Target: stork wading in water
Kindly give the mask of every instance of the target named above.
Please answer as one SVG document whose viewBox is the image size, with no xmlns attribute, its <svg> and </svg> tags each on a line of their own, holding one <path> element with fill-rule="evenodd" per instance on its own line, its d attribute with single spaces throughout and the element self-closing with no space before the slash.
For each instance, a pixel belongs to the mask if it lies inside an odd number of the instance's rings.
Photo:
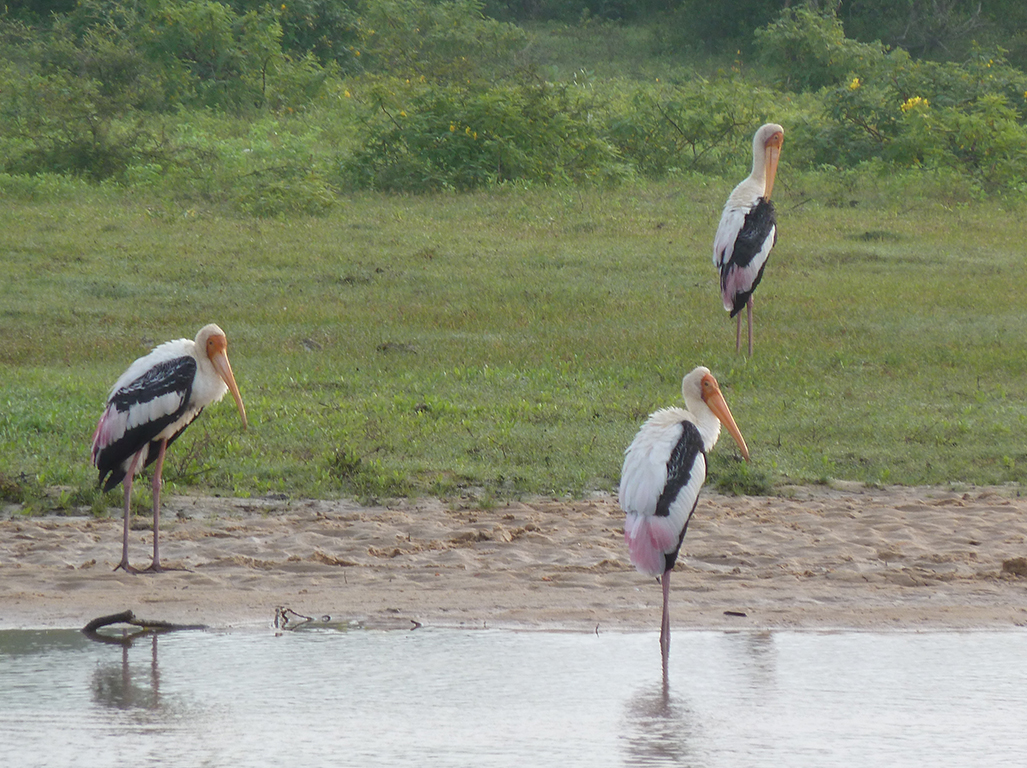
<svg viewBox="0 0 1027 768">
<path fill-rule="evenodd" d="M 776 242 L 777 234 L 775 212 L 770 200 L 785 130 L 778 124 L 765 124 L 757 130 L 753 142 L 753 164 L 751 174 L 736 186 L 726 202 L 715 238 L 713 249 L 713 261 L 720 274 L 720 289 L 724 307 L 732 318 L 737 317 L 736 336 L 736 353 L 740 350 L 741 326 L 741 311 L 745 307 L 748 321 L 748 355 L 753 355 L 753 293 L 760 282 L 771 250 Z"/>
<path fill-rule="evenodd" d="M 624 533 L 632 562 L 642 574 L 661 577 L 663 604 L 660 643 L 665 671 L 669 655 L 670 635 L 669 601 L 670 577 L 706 475 L 706 456 L 717 442 L 722 424 L 736 441 L 745 460 L 749 461 L 749 451 L 715 379 L 706 367 L 697 367 L 683 378 L 682 393 L 687 409 L 673 407 L 662 409 L 651 414 L 625 452 L 619 490 L 619 503 L 626 515 Z"/>
<path fill-rule="evenodd" d="M 134 476 L 153 462 L 153 562 L 146 570 L 157 572 L 164 570 L 159 559 L 159 518 L 161 475 L 166 449 L 202 411 L 207 405 L 219 401 L 229 390 L 234 397 L 245 429 L 247 425 L 245 408 L 227 356 L 227 340 L 223 331 L 214 323 L 201 328 L 195 340 L 179 339 L 161 344 L 146 355 L 134 361 L 113 386 L 93 437 L 92 460 L 99 473 L 99 483 L 106 492 L 120 483 L 124 483 L 124 526 L 122 559 L 115 568 L 134 573 L 139 571 L 129 564 L 128 549 L 131 492 Z"/>
</svg>

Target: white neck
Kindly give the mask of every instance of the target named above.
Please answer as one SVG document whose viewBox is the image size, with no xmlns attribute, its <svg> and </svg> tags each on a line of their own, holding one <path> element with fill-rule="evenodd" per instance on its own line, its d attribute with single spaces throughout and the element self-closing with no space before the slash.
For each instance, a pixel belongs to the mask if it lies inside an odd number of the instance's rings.
<svg viewBox="0 0 1027 768">
<path fill-rule="evenodd" d="M 703 440 L 704 451 L 708 452 L 712 450 L 719 438 L 721 423 L 717 417 L 701 398 L 695 399 L 688 397 L 686 401 L 687 410 L 691 413 L 693 422 L 698 428 Z"/>
</svg>

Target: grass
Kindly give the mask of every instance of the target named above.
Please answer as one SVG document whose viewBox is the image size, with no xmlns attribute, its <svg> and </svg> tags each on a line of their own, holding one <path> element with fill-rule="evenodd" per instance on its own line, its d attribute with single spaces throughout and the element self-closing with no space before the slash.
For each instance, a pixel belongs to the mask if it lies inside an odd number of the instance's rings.
<svg viewBox="0 0 1027 768">
<path fill-rule="evenodd" d="M 353 196 L 327 218 L 243 219 L 94 188 L 67 190 L 49 200 L 8 199 L 0 212 L 0 493 L 11 502 L 44 504 L 40 489 L 62 487 L 64 501 L 101 505 L 88 455 L 91 435 L 109 387 L 131 360 L 162 340 L 193 335 L 207 321 L 222 324 L 252 426 L 245 433 L 230 402 L 211 407 L 170 450 L 165 475 L 172 492 L 190 487 L 218 493 L 377 497 L 412 494 L 471 495 L 482 500 L 537 494 L 575 497 L 617 487 L 622 452 L 649 411 L 680 402 L 680 376 L 701 362 L 717 375 L 755 460 L 744 468 L 730 439 L 712 453 L 711 480 L 742 492 L 767 492 L 777 485 L 842 479 L 884 484 L 1023 483 L 1026 476 L 1024 369 L 1027 323 L 1019 288 L 1027 282 L 1020 208 L 963 200 L 958 190 L 932 177 L 846 180 L 843 190 L 830 174 L 791 176 L 783 164 L 776 189 L 781 235 L 756 300 L 756 354 L 752 361 L 733 353 L 734 324 L 721 309 L 709 250 L 729 181 L 699 177 L 608 189 L 501 189 L 486 193 L 424 197 Z"/>
</svg>

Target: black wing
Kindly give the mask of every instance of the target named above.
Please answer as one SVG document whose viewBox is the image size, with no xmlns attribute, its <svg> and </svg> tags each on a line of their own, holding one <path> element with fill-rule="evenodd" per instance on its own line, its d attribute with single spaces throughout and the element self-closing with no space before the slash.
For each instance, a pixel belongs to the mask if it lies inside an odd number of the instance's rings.
<svg viewBox="0 0 1027 768">
<path fill-rule="evenodd" d="M 680 492 L 689 482 L 697 456 L 701 453 L 705 456 L 702 437 L 696 425 L 690 421 L 682 421 L 683 430 L 681 437 L 672 451 L 667 463 L 667 481 L 657 503 L 655 516 L 669 516 L 671 504 L 676 500 Z M 685 536 L 688 524 L 695 509 L 698 498 L 697 494 L 683 526 L 678 542 L 678 547 L 671 553 L 665 554 L 666 565 L 664 571 L 672 569 Z"/>
<path fill-rule="evenodd" d="M 99 481 L 105 491 L 114 487 L 125 478 L 124 463 L 183 415 L 187 411 L 197 367 L 195 359 L 190 356 L 182 356 L 155 364 L 137 378 L 112 393 L 98 429 L 98 441 L 94 447 L 94 462 L 99 472 Z M 144 467 L 156 459 L 157 443 L 150 446 Z M 169 444 L 182 432 L 184 426 L 169 439 Z"/>
<path fill-rule="evenodd" d="M 772 202 L 761 197 L 753 208 L 746 214 L 743 225 L 736 239 L 730 260 L 723 265 L 721 276 L 722 289 L 730 270 L 751 270 L 755 273 L 747 290 L 736 292 L 733 297 L 733 305 L 729 317 L 735 317 L 746 305 L 749 298 L 761 281 L 770 250 L 776 243 L 777 236 L 775 211 Z M 772 233 L 773 239 L 768 248 L 767 243 Z"/>
</svg>

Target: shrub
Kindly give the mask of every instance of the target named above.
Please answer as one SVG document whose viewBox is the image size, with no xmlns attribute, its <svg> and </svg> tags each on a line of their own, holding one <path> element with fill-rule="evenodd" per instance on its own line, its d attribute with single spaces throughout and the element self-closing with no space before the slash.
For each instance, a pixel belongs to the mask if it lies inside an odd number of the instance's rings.
<svg viewBox="0 0 1027 768">
<path fill-rule="evenodd" d="M 484 17 L 482 13 L 484 3 L 480 0 L 440 0 L 436 2 L 421 0 L 366 0 L 360 4 L 359 45 L 352 50 L 367 71 L 397 76 L 445 81 L 466 82 L 486 70 L 508 60 L 525 45 L 526 35 L 519 27 Z"/>
<path fill-rule="evenodd" d="M 137 108 L 167 111 L 181 105 L 204 106 L 244 112 L 271 103 L 290 105 L 314 95 L 325 76 L 322 65 L 310 50 L 283 51 L 282 11 L 265 4 L 238 13 L 229 5 L 213 0 L 170 0 L 160 3 L 83 0 L 71 13 L 54 19 L 52 37 L 41 35 L 37 58 L 48 72 L 58 70 L 97 81 L 107 98 L 116 98 Z"/>
<path fill-rule="evenodd" d="M 51 74 L 27 73 L 8 64 L 0 64 L 0 172 L 32 174 L 44 172 L 81 174 L 99 180 L 121 175 L 133 163 L 159 161 L 165 152 L 148 131 L 139 115 L 128 109 L 113 112 L 96 80 L 77 78 L 60 70 Z"/>
<path fill-rule="evenodd" d="M 779 85 L 786 89 L 801 91 L 836 86 L 857 73 L 874 69 L 887 54 L 879 43 L 867 44 L 846 38 L 842 24 L 833 14 L 821 14 L 805 8 L 785 9 L 774 22 L 756 31 L 756 41 L 763 60 L 776 74 Z"/>
<path fill-rule="evenodd" d="M 164 66 L 170 101 L 201 106 L 227 107 L 235 109 L 263 103 L 268 66 L 280 55 L 281 27 L 271 14 L 251 11 L 239 16 L 226 6 L 211 0 L 173 0 L 158 6 L 146 19 L 146 28 L 139 33 L 147 55 Z"/>
<path fill-rule="evenodd" d="M 294 169 L 270 168 L 251 177 L 245 185 L 235 191 L 233 204 L 241 212 L 248 215 L 264 218 L 293 215 L 323 215 L 335 205 L 336 197 L 325 179 L 311 169 L 304 173 Z"/>
<path fill-rule="evenodd" d="M 1016 187 L 1027 173 L 1027 131 L 1018 107 L 1027 99 L 1027 75 L 1009 66 L 1000 55 L 974 48 L 966 62 L 917 62 L 901 49 L 885 52 L 878 44 L 868 45 L 847 40 L 837 19 L 801 9 L 784 12 L 779 20 L 759 33 L 766 56 L 793 88 L 817 88 L 822 107 L 821 118 L 808 120 L 797 132 L 813 164 L 852 168 L 876 158 L 906 168 L 954 168 L 985 191 Z"/>
<path fill-rule="evenodd" d="M 662 85 L 636 86 L 624 105 L 614 109 L 609 119 L 609 136 L 624 158 L 633 162 L 640 174 L 657 179 L 672 171 L 679 170 L 715 173 L 734 168 L 738 159 L 737 147 L 746 143 L 757 126 L 772 115 L 773 100 L 770 94 L 739 79 L 731 77 L 712 80 L 697 77 L 681 85 Z"/>
<path fill-rule="evenodd" d="M 985 94 L 964 108 L 932 109 L 926 100 L 914 97 L 903 103 L 902 134 L 892 143 L 890 154 L 902 164 L 956 168 L 980 183 L 985 190 L 1016 187 L 1027 175 L 1027 132 L 1019 121 L 1020 116 L 1000 94 Z"/>
<path fill-rule="evenodd" d="M 621 172 L 616 151 L 600 137 L 590 122 L 587 105 L 573 94 L 568 86 L 540 83 L 472 90 L 463 87 L 430 85 L 400 86 L 392 80 L 374 83 L 365 101 L 369 111 L 360 146 L 345 168 L 345 175 L 355 187 L 398 191 L 465 190 L 516 179 L 537 182 L 580 181 L 614 176 Z"/>
<path fill-rule="evenodd" d="M 10 199 L 25 201 L 48 201 L 73 197 L 81 194 L 89 189 L 88 183 L 68 176 L 46 173 L 41 173 L 33 175 L 0 173 L 0 196 Z"/>
<path fill-rule="evenodd" d="M 311 54 L 323 66 L 336 65 L 348 72 L 359 72 L 359 61 L 352 53 L 358 41 L 357 32 L 359 17 L 354 9 L 336 0 L 290 0 L 273 8 L 282 30 L 281 42 L 283 53 L 301 58 Z M 236 0 L 230 4 L 239 12 L 259 11 L 268 5 L 264 0 Z"/>
<path fill-rule="evenodd" d="M 167 125 L 168 135 L 180 154 L 190 158 L 189 162 L 164 170 L 162 181 L 165 188 L 181 198 L 196 198 L 230 206 L 247 215 L 270 217 L 295 214 L 320 215 L 332 208 L 338 200 L 326 176 L 327 159 L 322 153 L 320 131 L 298 120 L 267 118 L 257 121 L 230 120 L 209 112 L 183 114 L 178 122 Z"/>
</svg>

